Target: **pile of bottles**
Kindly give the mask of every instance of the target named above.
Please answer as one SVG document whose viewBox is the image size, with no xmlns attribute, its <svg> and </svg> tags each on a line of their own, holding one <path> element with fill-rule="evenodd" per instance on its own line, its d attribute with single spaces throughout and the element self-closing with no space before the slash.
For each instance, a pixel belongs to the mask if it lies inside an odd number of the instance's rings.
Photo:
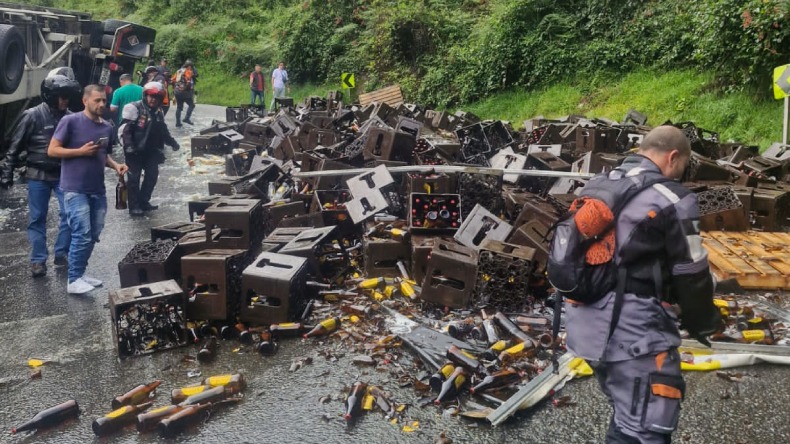
<svg viewBox="0 0 790 444">
<path fill-rule="evenodd" d="M 156 431 L 163 437 L 174 437 L 187 429 L 204 421 L 209 413 L 225 405 L 238 403 L 241 399 L 241 393 L 247 385 L 242 374 L 227 374 L 205 378 L 200 385 L 175 389 L 171 393 L 170 404 L 150 410 L 154 403 L 151 399 L 155 397 L 157 388 L 163 383 L 157 380 L 147 384 L 142 384 L 122 395 L 115 397 L 111 402 L 112 411 L 92 421 L 92 430 L 96 436 L 109 436 L 135 424 L 140 433 Z M 13 434 L 52 427 L 79 416 L 80 410 L 76 400 L 70 400 L 40 412 L 28 421 L 12 430 Z"/>
<path fill-rule="evenodd" d="M 770 345 L 778 343 L 785 344 L 785 340 L 782 329 L 775 328 L 776 320 L 770 318 L 768 314 L 759 312 L 755 307 L 749 304 L 740 303 L 732 297 L 714 299 L 715 306 L 719 309 L 726 327 L 720 332 L 710 336 L 710 341 L 748 343 Z"/>
</svg>

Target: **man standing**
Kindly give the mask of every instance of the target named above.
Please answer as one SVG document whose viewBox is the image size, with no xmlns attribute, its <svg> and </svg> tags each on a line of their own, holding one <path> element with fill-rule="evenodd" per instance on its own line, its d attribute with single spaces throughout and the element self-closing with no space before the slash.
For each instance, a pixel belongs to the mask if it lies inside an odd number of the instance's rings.
<svg viewBox="0 0 790 444">
<path fill-rule="evenodd" d="M 164 151 L 164 144 L 170 145 L 175 152 L 181 147 L 170 134 L 164 120 L 164 115 L 160 107 L 165 96 L 164 88 L 161 83 L 153 81 L 145 85 L 143 93 L 144 99 L 127 105 L 123 110 L 122 115 L 123 120 L 119 132 L 125 155 L 126 163 L 129 167 L 127 180 L 129 211 L 132 216 L 140 216 L 145 211 L 157 210 L 158 206 L 150 204 L 150 199 L 158 179 L 159 165 L 165 161 Z M 144 178 L 141 185 L 141 176 L 144 172 Z"/>
<path fill-rule="evenodd" d="M 84 111 L 63 117 L 56 128 L 47 150 L 50 156 L 62 159 L 60 185 L 63 192 L 67 218 L 72 234 L 68 260 L 69 265 L 67 291 L 71 294 L 84 294 L 101 285 L 102 281 L 85 275 L 88 261 L 103 229 L 107 206 L 103 171 L 105 167 L 113 168 L 120 176 L 129 171 L 126 165 L 117 163 L 109 156 L 116 138 L 113 126 L 102 118 L 106 105 L 106 96 L 104 87 L 100 85 L 89 85 L 84 89 L 83 98 Z"/>
<path fill-rule="evenodd" d="M 287 70 L 286 72 L 284 62 L 279 62 L 278 67 L 272 72 L 271 83 L 272 83 L 273 95 L 270 109 L 274 112 L 275 98 L 284 97 L 286 88 L 290 92 L 289 80 Z"/>
<path fill-rule="evenodd" d="M 194 107 L 194 86 L 197 75 L 191 60 L 187 59 L 179 70 L 173 75 L 172 80 L 175 98 L 177 102 L 176 115 L 176 127 L 182 127 L 181 115 L 184 104 L 188 106 L 185 118 L 182 122 L 192 125 L 191 117 Z"/>
<path fill-rule="evenodd" d="M 645 184 L 645 188 L 626 203 L 614 225 L 616 244 L 611 242 L 619 276 L 616 290 L 608 292 L 602 299 L 586 305 L 567 299 L 566 318 L 568 348 L 591 363 L 601 388 L 614 410 L 606 437 L 606 443 L 668 443 L 677 425 L 685 384 L 681 375 L 678 348 L 681 341 L 676 323 L 679 314 L 684 328 L 693 336 L 701 339 L 715 332 L 721 324 L 721 317 L 712 302 L 714 284 L 699 233 L 699 214 L 696 195 L 677 182 L 687 165 L 690 157 L 690 144 L 681 131 L 671 125 L 656 128 L 644 137 L 638 153 L 625 159 L 622 165 L 605 175 L 592 179 L 588 185 L 595 192 L 594 182 L 622 180 Z"/>
<path fill-rule="evenodd" d="M 163 57 L 160 61 L 160 65 L 157 68 L 158 73 L 166 79 L 169 79 L 171 76 L 170 70 L 168 66 L 167 65 L 167 59 Z"/>
<path fill-rule="evenodd" d="M 31 273 L 34 278 L 46 275 L 48 251 L 46 237 L 46 224 L 51 194 L 54 192 L 59 204 L 59 220 L 58 233 L 54 247 L 54 265 L 59 266 L 66 265 L 71 235 L 66 216 L 62 192 L 59 186 L 61 163 L 59 159 L 48 156 L 47 152 L 50 141 L 57 125 L 63 116 L 70 113 L 68 109 L 70 102 L 78 100 L 81 88 L 79 84 L 74 80 L 62 75 L 55 75 L 46 77 L 41 86 L 42 103 L 24 112 L 12 136 L 5 162 L 0 167 L 0 186 L 7 189 L 13 185 L 13 170 L 25 163 L 28 188 L 29 222 L 27 230 L 31 246 Z"/>
<path fill-rule="evenodd" d="M 256 98 L 260 98 L 260 106 L 262 110 L 265 106 L 265 101 L 264 96 L 265 84 L 260 64 L 255 64 L 254 71 L 250 73 L 251 106 L 256 106 Z"/>
<path fill-rule="evenodd" d="M 116 123 L 119 124 L 121 120 L 121 112 L 126 104 L 141 100 L 142 96 L 143 88 L 139 85 L 133 83 L 131 74 L 122 74 L 119 79 L 121 87 L 114 92 L 110 106 L 110 111 L 114 114 Z"/>
</svg>

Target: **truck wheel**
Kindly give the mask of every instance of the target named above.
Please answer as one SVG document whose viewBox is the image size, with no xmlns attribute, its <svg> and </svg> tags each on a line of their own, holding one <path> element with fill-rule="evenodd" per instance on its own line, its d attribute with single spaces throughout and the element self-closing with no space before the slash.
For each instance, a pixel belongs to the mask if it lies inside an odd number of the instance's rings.
<svg viewBox="0 0 790 444">
<path fill-rule="evenodd" d="M 16 27 L 9 25 L 0 25 L 0 93 L 7 94 L 11 94 L 15 92 L 21 81 L 24 69 L 25 59 L 25 48 L 23 37 Z"/>
</svg>

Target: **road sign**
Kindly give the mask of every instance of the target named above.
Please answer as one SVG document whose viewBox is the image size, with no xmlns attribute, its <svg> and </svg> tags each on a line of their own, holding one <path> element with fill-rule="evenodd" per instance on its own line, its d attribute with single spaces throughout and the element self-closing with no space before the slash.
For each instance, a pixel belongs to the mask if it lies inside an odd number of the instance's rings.
<svg viewBox="0 0 790 444">
<path fill-rule="evenodd" d="M 341 80 L 342 88 L 347 89 L 351 88 L 355 88 L 355 78 L 353 73 L 343 73 L 341 76 Z"/>
<path fill-rule="evenodd" d="M 775 99 L 782 99 L 790 95 L 790 64 L 781 66 L 775 68 L 773 72 L 773 90 Z"/>
</svg>

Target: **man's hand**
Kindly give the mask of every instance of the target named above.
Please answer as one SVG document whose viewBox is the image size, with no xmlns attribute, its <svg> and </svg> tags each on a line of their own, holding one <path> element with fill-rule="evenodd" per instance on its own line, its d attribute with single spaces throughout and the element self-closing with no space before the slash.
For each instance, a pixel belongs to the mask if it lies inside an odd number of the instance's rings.
<svg viewBox="0 0 790 444">
<path fill-rule="evenodd" d="M 180 145 L 178 143 L 174 143 L 171 147 L 174 152 L 179 150 L 180 149 Z"/>
<path fill-rule="evenodd" d="M 101 147 L 100 145 L 96 144 L 92 141 L 88 142 L 78 149 L 82 156 L 92 156 L 96 154 Z"/>
<path fill-rule="evenodd" d="M 125 164 L 116 164 L 115 167 L 115 171 L 121 176 L 125 175 L 128 171 L 129 169 L 127 165 Z"/>
</svg>

